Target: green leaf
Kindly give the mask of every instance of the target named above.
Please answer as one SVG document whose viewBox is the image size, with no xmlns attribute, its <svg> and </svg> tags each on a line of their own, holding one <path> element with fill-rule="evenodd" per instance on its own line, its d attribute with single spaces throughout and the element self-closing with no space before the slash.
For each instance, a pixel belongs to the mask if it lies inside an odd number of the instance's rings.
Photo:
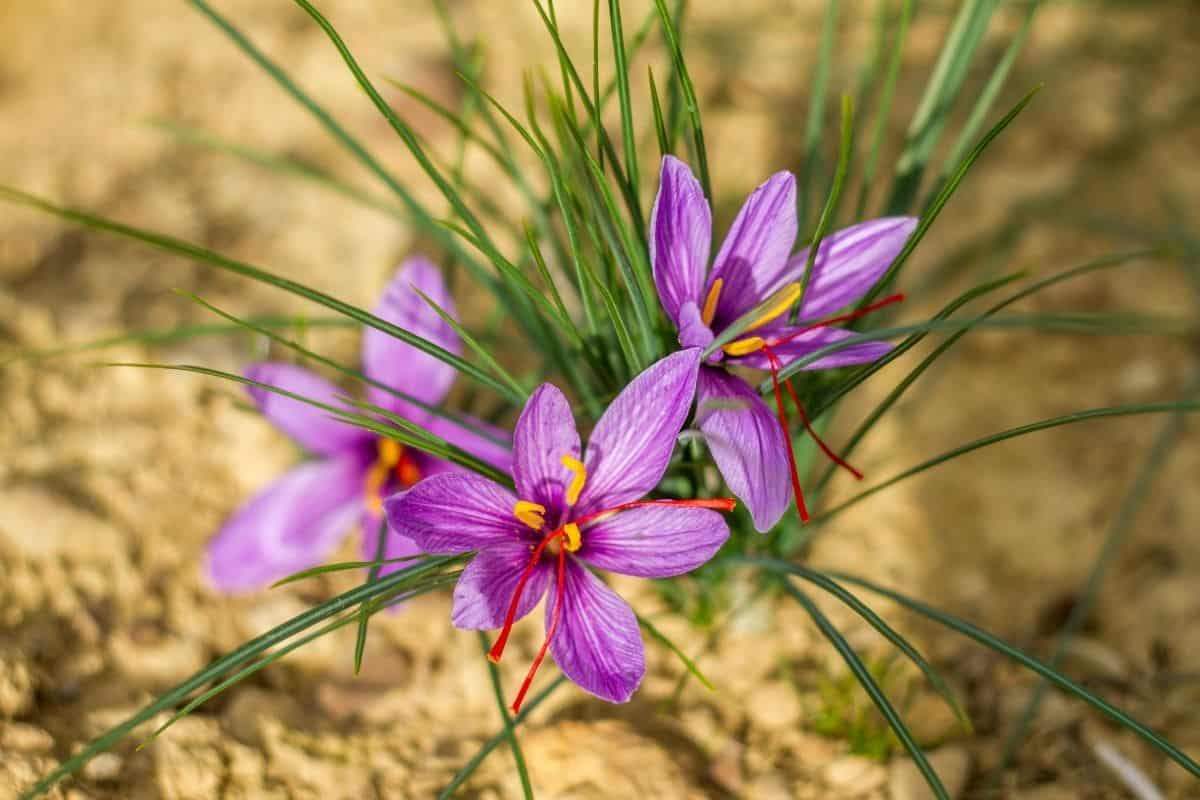
<svg viewBox="0 0 1200 800">
<path fill-rule="evenodd" d="M 699 105 L 693 84 L 682 51 L 677 29 L 664 0 L 655 0 L 655 6 L 658 11 L 662 30 L 668 46 L 683 95 L 693 138 L 693 148 L 699 172 L 700 181 L 707 198 L 713 198 Z"/>
<path fill-rule="evenodd" d="M 454 777 L 450 783 L 439 793 L 438 800 L 448 800 L 455 792 L 470 776 L 491 751 L 507 738 L 507 729 L 490 738 L 480 749 Z M 566 677 L 560 675 L 546 688 L 526 702 L 519 713 L 513 719 L 512 724 L 514 728 L 522 722 L 543 702 L 557 689 L 567 681 Z"/>
<path fill-rule="evenodd" d="M 805 133 L 805 155 L 802 172 L 799 199 L 798 220 L 804 230 L 807 226 L 809 207 L 809 195 L 813 175 L 816 171 L 824 123 L 826 97 L 838 16 L 838 0 L 827 0 L 823 19 L 821 37 L 815 66 L 809 82 L 809 103 Z M 843 125 L 845 121 L 846 99 L 843 103 Z M 814 241 L 819 241 L 819 237 L 814 237 Z"/>
<path fill-rule="evenodd" d="M 965 0 L 948 35 L 908 129 L 905 146 L 897 162 L 891 196 L 887 206 L 889 214 L 901 214 L 908 210 L 917 192 L 925 166 L 930 158 L 965 80 L 969 66 L 998 4 L 998 0 Z"/>
<path fill-rule="evenodd" d="M 498 437 L 495 433 L 392 387 L 371 377 L 364 372 L 346 367 L 337 362 L 300 345 L 250 321 L 241 319 L 190 293 L 179 291 L 181 295 L 223 318 L 254 333 L 262 335 L 298 353 L 305 358 L 310 359 L 361 382 L 386 392 L 420 409 L 433 416 L 443 419 L 471 433 L 501 446 L 507 446 L 511 444 Z"/>
<path fill-rule="evenodd" d="M 130 226 L 85 212 L 60 206 L 13 188 L 0 185 L 0 199 L 38 209 L 63 219 L 102 231 L 138 241 L 197 262 L 205 263 L 284 290 L 331 309 L 359 322 L 389 334 L 444 362 L 517 404 L 521 404 L 522 398 L 478 368 L 432 342 L 350 304 L 267 271 L 224 256 L 196 245 L 164 235 Z"/>
<path fill-rule="evenodd" d="M 620 106 L 622 134 L 625 156 L 625 169 L 628 182 L 633 188 L 634 207 L 630 210 L 639 220 L 642 216 L 636 190 L 639 184 L 639 174 L 637 150 L 629 83 L 628 65 L 619 0 L 609 0 L 609 14 L 614 58 L 615 76 Z"/>
<path fill-rule="evenodd" d="M 317 167 L 294 158 L 280 156 L 223 139 L 204 131 L 181 124 L 163 120 L 152 120 L 149 124 L 151 128 L 167 134 L 180 142 L 198 146 L 217 152 L 227 154 L 285 176 L 297 178 L 334 192 L 363 206 L 396 219 L 408 220 L 409 216 L 404 209 L 367 191 L 360 189 Z"/>
<path fill-rule="evenodd" d="M 857 597 L 819 571 L 808 569 L 800 565 L 778 560 L 750 557 L 742 557 L 735 560 L 743 563 L 752 564 L 787 574 L 794 574 L 812 583 L 836 598 L 850 608 L 890 642 L 917 666 L 929 682 L 945 701 L 959 721 L 965 731 L 970 732 L 972 728 L 971 722 L 959 704 L 953 692 L 932 665 L 904 637 Z"/>
<path fill-rule="evenodd" d="M 991 143 L 1024 109 L 1041 89 L 1039 85 L 1026 94 L 975 146 L 963 159 L 956 170 L 951 174 L 945 185 L 922 213 L 917 227 L 880 281 L 860 300 L 859 309 L 867 306 L 891 285 L 909 256 L 921 240 L 970 169 Z"/>
<path fill-rule="evenodd" d="M 656 640 L 665 646 L 681 660 L 688 672 L 695 676 L 705 688 L 711 691 L 715 691 L 715 687 L 701 671 L 692 659 L 685 654 L 681 649 L 646 618 L 638 613 L 637 617 L 639 625 L 643 628 Z"/>
<path fill-rule="evenodd" d="M 526 800 L 533 800 L 533 791 L 524 757 L 515 733 L 513 719 L 505 702 L 498 668 L 488 657 L 490 646 L 486 634 L 482 631 L 478 631 L 478 638 L 493 690 L 495 700 L 504 725 L 504 732 L 510 748 Z"/>
<path fill-rule="evenodd" d="M 869 696 L 910 755 L 938 800 L 951 800 L 949 795 L 937 774 L 914 739 L 902 719 L 862 661 L 842 635 L 810 598 L 789 580 L 785 579 L 780 582 L 787 593 L 797 600 L 846 662 L 852 672 Z"/>
<path fill-rule="evenodd" d="M 428 555 L 415 555 L 386 559 L 379 559 L 367 561 L 340 562 L 322 565 L 297 572 L 280 579 L 271 584 L 269 588 L 276 588 L 296 582 L 331 573 L 352 570 L 367 569 L 372 567 L 428 559 Z"/>
<path fill-rule="evenodd" d="M 831 187 L 810 243 L 809 252 L 801 282 L 800 298 L 804 297 L 811 279 L 813 268 L 821 243 L 831 225 L 837 209 L 853 151 L 854 113 L 850 97 L 843 94 L 841 106 L 841 135 L 838 161 Z M 798 298 L 793 310 L 793 315 L 799 311 L 800 302 Z M 835 8 L 835 4 L 831 2 L 831 9 Z"/>
<path fill-rule="evenodd" d="M 385 596 L 418 577 L 464 560 L 463 556 L 433 558 L 421 564 L 388 575 L 372 584 L 357 587 L 288 620 L 218 659 L 171 689 L 118 725 L 114 727 L 65 760 L 21 796 L 32 799 L 46 793 L 61 780 L 79 770 L 96 756 L 109 749 L 138 727 L 183 701 L 195 692 L 244 662 L 353 607 L 364 600 Z"/>
<path fill-rule="evenodd" d="M 975 328 L 964 328 L 949 336 L 900 381 L 893 387 L 889 393 L 863 421 L 839 452 L 846 459 L 883 415 L 892 408 L 918 378 L 964 336 Z M 1138 259 L 1153 255 L 1153 251 L 1136 251 L 1102 258 L 1038 281 L 1006 298 L 988 309 L 977 319 L 987 319 L 1013 304 L 1059 283 L 1103 269 L 1108 269 L 1126 265 Z M 816 486 L 818 492 L 834 474 L 835 465 L 828 468 Z"/>
<path fill-rule="evenodd" d="M 1127 538 L 1137 514 L 1147 500 L 1151 487 L 1165 465 L 1168 457 L 1179 443 L 1186 426 L 1186 416 L 1182 411 L 1170 416 L 1164 423 L 1150 450 L 1142 467 L 1113 520 L 1083 587 L 1073 595 L 1076 599 L 1064 624 L 1048 663 L 1049 668 L 1057 669 L 1066 653 L 1071 639 L 1081 630 L 1093 608 L 1101 586 L 1115 559 L 1117 553 Z M 993 781 L 999 777 L 1031 726 L 1048 687 L 1044 678 L 1038 685 L 1005 740 L 1000 760 L 993 772 Z M 1200 374 L 1197 374 L 1180 397 L 1184 400 L 1194 400 L 1200 392 Z"/>
<path fill-rule="evenodd" d="M 863 491 L 830 509 L 814 516 L 814 520 L 826 520 L 872 495 L 901 481 L 970 452 L 1013 438 L 1053 428 L 1101 418 L 1170 412 L 1189 412 L 1200 411 L 1200 402 L 1165 402 L 1096 408 L 1055 417 L 1016 427 L 980 438 L 952 449 L 902 472 L 895 476 Z"/>
<path fill-rule="evenodd" d="M 902 60 L 904 45 L 912 12 L 913 0 L 902 0 L 899 15 L 898 25 L 884 81 L 862 178 L 855 215 L 855 220 L 864 218 L 869 191 L 874 181 L 883 139 L 890 116 L 890 112 Z M 881 6 L 886 4 L 888 0 L 881 0 Z"/>
<path fill-rule="evenodd" d="M 829 573 L 836 579 L 859 586 L 886 597 L 1005 656 L 1038 674 L 1059 688 L 1083 700 L 1107 716 L 1135 733 L 1195 776 L 1200 778 L 1200 765 L 1165 739 L 1125 713 L 1058 672 L 1003 641 L 966 621 L 897 592 L 862 578 L 842 573 Z"/>
</svg>

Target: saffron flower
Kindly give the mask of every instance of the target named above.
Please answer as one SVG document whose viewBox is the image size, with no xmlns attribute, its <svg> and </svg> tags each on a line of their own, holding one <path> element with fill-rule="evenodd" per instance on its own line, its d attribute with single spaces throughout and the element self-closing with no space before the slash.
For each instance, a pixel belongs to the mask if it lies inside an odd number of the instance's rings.
<svg viewBox="0 0 1200 800">
<path fill-rule="evenodd" d="M 833 326 L 903 298 L 899 294 L 840 318 L 828 316 L 861 298 L 881 278 L 916 225 L 914 217 L 892 217 L 872 220 L 837 231 L 821 241 L 803 297 L 801 287 L 810 249 L 791 254 L 798 231 L 795 176 L 785 171 L 774 174 L 747 198 L 709 269 L 712 223 L 710 206 L 688 165 L 668 155 L 662 161 L 660 186 L 650 217 L 649 252 L 659 299 L 678 331 L 680 346 L 706 348 L 731 324 L 758 308 L 759 312 L 739 338 L 714 351 L 699 368 L 696 421 L 730 490 L 748 506 L 756 529 L 766 532 L 780 520 L 789 502 L 789 478 L 802 520 L 807 520 L 781 394 L 786 387 L 805 426 L 832 460 L 862 476 L 833 454 L 813 432 L 789 382 L 779 383 L 778 372 L 795 360 L 853 336 L 855 332 Z M 846 346 L 805 366 L 810 371 L 875 361 L 891 349 L 887 342 L 864 342 Z M 749 383 L 727 370 L 726 365 L 770 370 L 775 383 L 777 419 Z M 799 302 L 797 322 L 789 324 L 788 313 Z"/>
<path fill-rule="evenodd" d="M 502 629 L 488 657 L 498 662 L 515 621 L 528 614 L 552 585 L 545 611 L 546 638 L 512 706 L 518 710 L 548 649 L 565 675 L 589 693 L 611 702 L 627 702 L 645 674 L 645 657 L 637 619 L 632 609 L 587 567 L 638 577 L 661 578 L 687 573 L 709 560 L 726 540 L 730 530 L 718 512 L 733 509 L 733 500 L 642 500 L 661 480 L 694 395 L 700 349 L 692 348 L 668 356 L 640 373 L 615 399 L 598 421 L 581 458 L 580 439 L 568 401 L 554 385 L 544 384 L 531 395 L 514 429 L 512 474 L 517 493 L 479 475 L 447 473 L 426 478 L 405 493 L 389 498 L 384 505 L 391 525 L 429 553 L 450 555 L 479 551 L 463 571 L 453 595 L 452 623 L 463 629 Z"/>
<path fill-rule="evenodd" d="M 321 564 L 357 522 L 361 522 L 363 559 L 376 559 L 382 520 L 382 498 L 427 476 L 459 468 L 332 417 L 325 410 L 253 385 L 248 393 L 266 418 L 317 458 L 299 464 L 245 504 L 225 525 L 209 545 L 206 566 L 210 582 L 227 593 L 254 590 L 297 571 Z M 400 266 L 373 314 L 427 339 L 458 355 L 462 347 L 456 332 L 417 294 L 417 289 L 452 314 L 453 301 L 436 266 L 416 256 Z M 441 403 L 454 380 L 454 369 L 442 361 L 372 327 L 363 333 L 362 354 L 363 371 L 368 377 L 431 407 Z M 372 404 L 411 421 L 494 466 L 507 471 L 511 458 L 506 435 L 474 419 L 465 428 L 376 386 L 368 385 L 367 398 Z M 265 361 L 246 368 L 245 377 L 328 405 L 348 408 L 335 385 L 299 366 Z M 411 540 L 389 531 L 383 551 L 385 559 L 403 558 L 421 552 Z M 382 573 L 404 566 L 385 564 Z M 474 431 L 487 431 L 490 439 Z"/>
</svg>

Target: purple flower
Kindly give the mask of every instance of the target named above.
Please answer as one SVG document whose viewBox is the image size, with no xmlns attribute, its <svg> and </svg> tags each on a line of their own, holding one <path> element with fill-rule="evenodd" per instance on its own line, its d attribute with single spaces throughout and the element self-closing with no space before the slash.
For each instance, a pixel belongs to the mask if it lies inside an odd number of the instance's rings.
<svg viewBox="0 0 1200 800">
<path fill-rule="evenodd" d="M 325 560 L 356 521 L 361 521 L 363 558 L 376 558 L 382 513 L 382 498 L 429 475 L 459 469 L 455 466 L 331 417 L 321 409 L 259 387 L 250 387 L 250 395 L 264 416 L 316 457 L 292 469 L 243 506 L 224 526 L 208 547 L 207 572 L 214 587 L 229 592 L 253 590 Z M 453 302 L 436 267 L 424 258 L 412 258 L 402 264 L 374 311 L 375 315 L 425 338 L 456 354 L 462 351 L 458 336 L 414 290 L 414 286 L 452 314 Z M 363 369 L 366 375 L 432 407 L 442 402 L 454 379 L 454 369 L 438 359 L 372 327 L 363 334 Z M 371 385 L 366 392 L 371 403 L 414 422 L 498 468 L 507 470 L 512 460 L 508 448 Z M 336 386 L 303 368 L 283 363 L 265 362 L 252 365 L 244 373 L 247 378 L 333 406 L 346 407 Z M 411 539 L 389 532 L 384 550 L 385 558 L 399 558 L 420 553 Z M 484 422 L 472 421 L 472 428 L 492 431 Z M 507 442 L 507 435 L 496 430 L 496 439 Z M 383 572 L 404 566 L 386 565 Z"/>
<path fill-rule="evenodd" d="M 731 510 L 733 500 L 640 500 L 659 483 L 692 403 L 701 351 L 694 347 L 671 355 L 646 369 L 620 393 L 596 424 L 581 459 L 580 439 L 568 401 L 557 388 L 544 383 L 529 399 L 515 427 L 512 474 L 517 493 L 473 474 L 442 474 L 425 479 L 405 493 L 388 499 L 384 505 L 391 525 L 431 554 L 478 553 L 463 571 L 454 593 L 452 620 L 456 628 L 502 630 L 489 657 L 498 661 L 514 621 L 529 613 L 553 584 L 546 606 L 546 639 L 512 707 L 518 709 L 548 648 L 565 675 L 587 691 L 610 702 L 627 702 L 642 680 L 646 665 L 638 622 L 631 608 L 589 570 L 588 566 L 639 577 L 663 578 L 689 572 L 709 560 L 728 537 L 728 527 L 715 509 Z"/>
<path fill-rule="evenodd" d="M 662 305 L 678 329 L 681 347 L 706 347 L 732 323 L 758 307 L 763 310 L 741 337 L 717 351 L 699 368 L 697 420 L 716 463 L 732 492 L 746 503 L 759 532 L 773 528 L 788 506 L 789 476 L 802 518 L 806 519 L 778 381 L 776 393 L 778 420 L 750 385 L 723 368 L 723 364 L 772 370 L 773 378 L 787 363 L 854 335 L 852 331 L 830 326 L 900 298 L 896 296 L 854 314 L 829 319 L 832 313 L 859 299 L 881 278 L 916 225 L 914 217 L 879 218 L 840 230 L 822 240 L 803 299 L 799 296 L 809 249 L 790 255 L 797 235 L 795 179 L 789 172 L 776 173 L 750 195 L 732 225 L 710 269 L 711 209 L 688 165 L 669 155 L 662 162 L 660 187 L 650 217 L 649 246 L 654 278 Z M 870 362 L 889 352 L 890 343 L 866 342 L 845 347 L 804 367 L 813 370 Z M 790 326 L 785 316 L 799 301 L 799 323 Z M 807 421 L 789 384 L 785 384 L 805 425 Z"/>
</svg>

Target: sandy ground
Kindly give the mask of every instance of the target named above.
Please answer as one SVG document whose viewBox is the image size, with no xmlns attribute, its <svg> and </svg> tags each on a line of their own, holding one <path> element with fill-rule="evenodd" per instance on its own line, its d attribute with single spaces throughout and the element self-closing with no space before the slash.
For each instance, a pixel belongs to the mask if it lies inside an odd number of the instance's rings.
<svg viewBox="0 0 1200 800">
<path fill-rule="evenodd" d="M 227 649 L 352 583 L 349 576 L 234 600 L 211 594 L 198 571 L 204 545 L 226 515 L 295 459 L 296 451 L 221 383 L 180 374 L 89 367 L 90 358 L 4 366 L 0 392 L 0 796 L 9 797 L 68 753 Z M 178 143 L 140 123 L 165 117 L 268 150 L 302 157 L 370 185 L 320 129 L 184 3 L 132 0 L 104 4 L 11 0 L 0 8 L 6 43 L 0 59 L 0 181 L 205 244 L 358 303 L 369 303 L 396 261 L 417 244 L 400 224 L 327 193 Z M 973 244 L 973 277 L 1023 267 L 1040 276 L 1135 243 L 1125 229 L 1165 232 L 1181 220 L 1200 221 L 1200 101 L 1192 73 L 1200 58 L 1200 15 L 1183 3 L 1153 8 L 1048 6 L 1010 82 L 1011 97 L 1040 80 L 1048 87 L 966 182 L 913 262 L 919 272 Z M 429 798 L 499 724 L 475 637 L 449 628 L 447 600 L 436 596 L 373 624 L 363 676 L 351 677 L 352 633 L 325 639 L 219 697 L 140 753 L 130 740 L 92 764 L 61 793 L 71 798 Z M 872 720 L 837 658 L 793 604 L 752 605 L 700 661 L 718 691 L 691 684 L 669 708 L 680 664 L 652 647 L 647 684 L 630 705 L 614 708 L 567 689 L 538 710 L 521 735 L 539 797 L 923 798 L 907 759 L 856 756 L 847 735 L 828 735 L 828 718 Z M 1064 428 L 985 450 L 856 505 L 817 539 L 814 563 L 850 568 L 947 608 L 1040 655 L 1047 655 L 1164 419 L 1144 417 Z M 1180 397 L 1199 357 L 1194 338 L 991 334 L 971 335 L 865 446 L 858 460 L 877 479 L 991 431 L 1083 408 Z M 1109 571 L 1095 612 L 1064 663 L 1068 672 L 1200 756 L 1200 649 L 1196 475 L 1200 465 L 1194 429 L 1181 436 Z M 170 290 L 192 290 L 236 313 L 298 312 L 304 307 L 280 293 L 6 206 L 0 216 L 0 347 L 39 348 L 207 317 Z M 819 32 L 819 4 L 744 3 L 736 14 L 705 7 L 692 21 L 693 66 L 704 97 L 715 181 L 723 197 L 737 198 L 769 171 L 797 162 L 808 72 Z M 1006 731 L 1031 691 L 1030 676 L 955 636 L 894 614 L 962 694 L 976 731 L 965 735 L 926 687 L 898 666 L 886 678 L 956 797 L 980 796 Z M 1042 800 L 1128 797 L 1094 751 L 1113 747 L 1173 798 L 1198 794 L 1186 773 L 1076 702 L 1051 695 L 999 795 Z M 404 152 L 353 85 L 320 32 L 284 0 L 230 0 L 219 4 L 403 176 L 416 175 Z M 370 73 L 396 75 L 451 100 L 455 83 L 435 22 L 422 2 L 326 4 Z M 1193 289 L 1175 262 L 1149 263 L 1057 287 L 1024 307 L 1028 311 L 1138 310 L 1195 318 Z M 520 68 L 552 58 L 529 7 L 461 1 L 454 11 L 466 33 L 487 32 L 495 91 L 508 102 L 518 98 Z M 232 370 L 263 352 L 258 344 L 233 337 L 107 351 L 104 359 L 196 363 Z M 948 18 L 926 13 L 915 24 L 895 108 L 907 117 Z M 491 799 L 520 796 L 508 753 L 497 750 L 462 793 Z M 843 24 L 834 89 L 850 87 L 867 25 Z M 841 609 L 824 604 L 873 664 L 884 665 L 888 648 Z M 521 628 L 504 676 L 512 686 L 538 643 L 532 625 Z M 352 335 L 312 334 L 314 346 L 349 360 L 356 350 Z M 664 617 L 661 627 L 694 653 L 706 634 Z M 887 388 L 882 379 L 853 403 L 844 420 L 856 421 Z M 587 42 L 589 13 L 563 13 L 572 42 Z M 424 135 L 446 140 L 433 120 L 394 96 Z M 913 315 L 936 308 L 957 285 L 914 300 Z M 1033 217 L 1017 238 L 1001 236 L 1012 220 Z M 865 17 L 864 4 L 849 3 L 844 18 Z"/>
</svg>

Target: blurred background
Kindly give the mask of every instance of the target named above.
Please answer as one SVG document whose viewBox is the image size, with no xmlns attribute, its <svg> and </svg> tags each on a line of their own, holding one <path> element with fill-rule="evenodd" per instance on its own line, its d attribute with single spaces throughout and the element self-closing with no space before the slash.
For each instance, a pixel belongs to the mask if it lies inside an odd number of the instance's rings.
<svg viewBox="0 0 1200 800">
<path fill-rule="evenodd" d="M 11 796 L 76 748 L 230 648 L 360 579 L 344 575 L 232 600 L 212 593 L 199 571 L 206 542 L 232 510 L 298 458 L 293 446 L 249 409 L 234 386 L 196 376 L 93 365 L 97 360 L 195 363 L 233 371 L 270 351 L 247 336 L 220 336 L 3 365 L 0 385 L 0 796 Z M 370 304 L 401 257 L 424 245 L 403 225 L 330 192 L 184 141 L 149 123 L 164 120 L 333 171 L 359 187 L 372 182 L 305 113 L 186 3 L 5 0 L 0 6 L 0 182 L 207 246 L 359 304 Z M 1167 418 L 1145 416 L 1066 427 L 991 447 L 870 498 L 820 533 L 812 563 L 852 569 L 971 620 L 1039 657 L 1048 657 L 1114 526 L 1131 517 L 1083 628 L 1064 657 L 1063 670 L 1200 757 L 1200 532 L 1196 425 L 1168 432 L 1171 448 L 1139 505 L 1125 503 Z M 1046 88 L 980 161 L 913 258 L 904 319 L 920 319 L 977 281 L 1022 269 L 1041 277 L 1108 253 L 1169 242 L 1177 255 L 1062 284 L 1020 308 L 1026 312 L 1138 311 L 1195 321 L 1200 220 L 1200 14 L 1195 3 L 1044 3 L 996 108 L 1005 109 L 1038 82 Z M 795 605 L 751 604 L 717 639 L 666 616 L 659 625 L 699 660 L 717 691 L 692 683 L 671 703 L 681 666 L 652 645 L 646 686 L 629 706 L 613 707 L 563 690 L 533 716 L 521 735 L 539 797 L 919 798 L 923 788 L 839 660 Z M 449 628 L 447 598 L 435 595 L 372 624 L 362 677 L 352 677 L 353 631 L 322 639 L 209 703 L 142 752 L 130 740 L 92 763 L 61 795 L 74 798 L 431 797 L 499 726 L 476 636 Z M 1193 334 L 1096 336 L 997 331 L 971 333 L 872 437 L 856 459 L 871 483 L 978 436 L 1083 408 L 1181 398 L 1190 388 L 1200 354 Z M 172 290 L 187 289 L 236 314 L 314 313 L 294 297 L 6 204 L 0 208 L 0 357 L 212 318 Z M 721 231 L 746 193 L 773 170 L 801 168 L 809 86 L 825 3 L 745 0 L 736 4 L 693 3 L 685 30 L 691 69 L 701 95 Z M 1006 735 L 1035 687 L 1030 675 L 956 636 L 881 605 L 958 690 L 976 729 L 964 733 L 938 699 L 876 636 L 839 607 L 827 609 L 876 668 L 957 797 L 982 797 Z M 1047 800 L 1130 796 L 1095 752 L 1108 747 L 1139 767 L 1170 797 L 1198 796 L 1188 775 L 1077 702 L 1050 695 L 994 796 Z M 222 0 L 216 4 L 424 198 L 435 195 L 310 18 L 286 0 Z M 463 97 L 439 22 L 425 1 L 342 0 L 322 4 L 373 80 L 392 75 L 451 105 Z M 449 7 L 462 38 L 484 40 L 486 86 L 518 108 L 523 70 L 554 67 L 553 52 L 529 4 L 459 0 Z M 896 152 L 957 4 L 924 2 L 913 20 L 881 163 Z M 842 2 L 829 95 L 851 90 L 870 40 L 875 3 Z M 509 753 L 497 750 L 463 791 L 466 797 L 519 797 Z M 454 131 L 397 90 L 386 96 L 435 147 L 454 153 Z M 558 13 L 569 45 L 590 60 L 591 3 L 563 3 Z M 834 429 L 834 443 L 906 372 L 903 364 L 872 381 Z M 980 64 L 994 64 L 1018 28 L 1025 9 L 1014 3 L 993 21 Z M 310 331 L 309 345 L 351 362 L 358 351 L 353 332 Z M 518 627 L 505 675 L 511 686 L 539 642 L 537 626 Z M 459 286 L 460 317 L 476 324 L 488 310 Z M 650 5 L 625 4 L 629 29 Z M 838 477 L 830 503 L 856 490 Z M 660 602 L 644 585 L 640 609 Z M 837 139 L 832 109 L 825 139 Z"/>
</svg>

